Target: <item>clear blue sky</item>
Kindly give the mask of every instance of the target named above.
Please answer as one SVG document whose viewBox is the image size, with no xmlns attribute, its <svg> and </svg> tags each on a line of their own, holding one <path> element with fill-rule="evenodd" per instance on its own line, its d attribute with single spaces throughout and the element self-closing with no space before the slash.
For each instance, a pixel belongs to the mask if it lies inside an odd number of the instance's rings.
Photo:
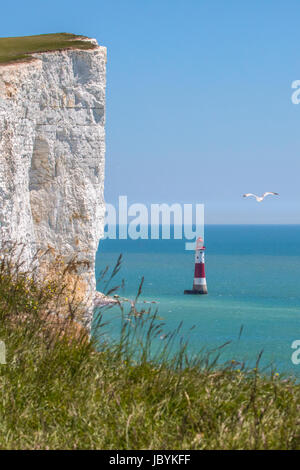
<svg viewBox="0 0 300 470">
<path fill-rule="evenodd" d="M 300 0 L 128 0 L 56 1 L 17 0 L 1 3 L 1 36 L 16 36 L 66 31 L 83 34 L 95 38 L 108 49 L 107 98 L 107 129 L 106 200 L 114 203 L 119 195 L 127 195 L 130 202 L 152 203 L 166 202 L 205 203 L 207 223 L 300 223 L 300 106 L 291 103 L 291 82 L 300 78 Z M 240 197 L 245 192 L 263 192 L 268 190 L 280 192 L 280 199 L 266 199 L 263 205 Z"/>
</svg>

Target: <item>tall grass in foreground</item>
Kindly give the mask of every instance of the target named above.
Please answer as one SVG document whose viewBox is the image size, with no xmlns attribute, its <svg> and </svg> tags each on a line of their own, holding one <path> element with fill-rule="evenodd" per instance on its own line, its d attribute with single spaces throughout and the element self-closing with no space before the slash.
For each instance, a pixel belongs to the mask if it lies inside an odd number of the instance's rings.
<svg viewBox="0 0 300 470">
<path fill-rule="evenodd" d="M 151 342 L 160 332 L 160 324 L 152 310 L 139 311 L 133 301 L 129 315 L 125 315 L 119 341 L 107 344 L 102 337 L 103 326 L 99 319 L 97 334 L 98 351 L 94 340 L 90 341 L 86 332 L 76 324 L 72 301 L 66 304 L 65 316 L 55 314 L 55 305 L 61 305 L 65 295 L 62 279 L 58 274 L 58 281 L 37 278 L 33 273 L 23 273 L 8 255 L 0 264 L 0 339 L 6 342 L 8 363 L 0 365 L 0 448 L 5 449 L 300 449 L 300 387 L 291 380 L 284 381 L 276 375 L 262 376 L 258 370 L 238 370 L 235 365 L 215 368 L 205 357 L 189 360 L 184 342 L 181 349 L 175 356 L 167 353 L 173 336 L 169 334 L 155 358 L 151 356 Z"/>
</svg>

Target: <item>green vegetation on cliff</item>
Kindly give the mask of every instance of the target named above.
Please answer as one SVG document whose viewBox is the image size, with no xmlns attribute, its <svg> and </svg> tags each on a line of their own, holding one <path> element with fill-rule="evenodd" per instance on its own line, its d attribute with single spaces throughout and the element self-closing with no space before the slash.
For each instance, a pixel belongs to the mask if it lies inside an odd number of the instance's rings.
<svg viewBox="0 0 300 470">
<path fill-rule="evenodd" d="M 88 41 L 84 41 L 85 37 L 67 33 L 58 33 L 54 34 L 47 34 L 31 36 L 0 38 L 0 64 L 4 64 L 19 61 L 28 61 L 32 59 L 31 53 L 34 53 L 70 49 L 92 49 L 96 46 Z"/>
<path fill-rule="evenodd" d="M 9 257 L 0 263 L 0 339 L 5 342 L 7 353 L 6 364 L 0 364 L 0 449 L 225 449 L 300 449 L 300 387 L 291 380 L 283 380 L 276 373 L 264 378 L 257 369 L 247 371 L 234 363 L 217 368 L 207 357 L 188 358 L 185 344 L 175 358 L 168 351 L 174 337 L 171 335 L 158 343 L 162 345 L 155 358 L 150 354 L 152 341 L 161 336 L 161 324 L 151 311 L 137 311 L 134 305 L 124 320 L 119 341 L 105 342 L 106 335 L 101 334 L 103 326 L 99 325 L 97 351 L 94 341 L 89 341 L 84 329 L 78 327 L 74 321 L 81 306 L 75 304 L 63 281 L 67 268 L 55 279 L 38 280 L 28 274 L 22 274 Z M 52 315 L 59 310 L 60 316 Z"/>
</svg>

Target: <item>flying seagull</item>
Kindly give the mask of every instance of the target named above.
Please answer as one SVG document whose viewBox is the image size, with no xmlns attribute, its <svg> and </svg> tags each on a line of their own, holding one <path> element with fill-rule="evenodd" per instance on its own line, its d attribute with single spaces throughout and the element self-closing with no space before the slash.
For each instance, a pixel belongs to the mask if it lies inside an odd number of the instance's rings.
<svg viewBox="0 0 300 470">
<path fill-rule="evenodd" d="M 255 197 L 255 198 L 257 202 L 262 202 L 267 195 L 277 195 L 275 196 L 279 195 L 278 193 L 274 192 L 265 192 L 262 196 L 258 196 L 256 195 L 251 193 L 247 193 L 242 196 L 245 197 L 251 197 L 251 196 Z"/>
</svg>

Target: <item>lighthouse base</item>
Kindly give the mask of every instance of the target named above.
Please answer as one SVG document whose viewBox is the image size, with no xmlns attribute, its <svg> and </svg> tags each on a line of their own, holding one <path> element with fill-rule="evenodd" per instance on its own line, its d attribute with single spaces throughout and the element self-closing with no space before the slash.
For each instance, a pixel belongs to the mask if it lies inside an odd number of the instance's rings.
<svg viewBox="0 0 300 470">
<path fill-rule="evenodd" d="M 204 289 L 200 290 L 184 290 L 184 294 L 191 295 L 203 295 L 208 293 L 207 290 L 206 286 Z"/>
</svg>

